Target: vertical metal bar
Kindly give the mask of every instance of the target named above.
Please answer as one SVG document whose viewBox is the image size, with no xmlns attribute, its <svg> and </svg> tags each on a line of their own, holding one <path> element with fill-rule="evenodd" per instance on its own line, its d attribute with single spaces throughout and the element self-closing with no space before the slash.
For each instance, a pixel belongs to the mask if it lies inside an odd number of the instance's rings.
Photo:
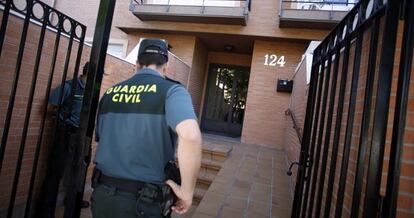
<svg viewBox="0 0 414 218">
<path fill-rule="evenodd" d="M 76 176 L 76 184 L 70 186 L 71 188 L 68 192 L 67 205 L 66 203 L 64 218 L 80 217 L 81 205 L 83 197 L 84 188 L 88 165 L 89 165 L 91 153 L 91 145 L 95 124 L 95 120 L 99 99 L 100 89 L 103 77 L 104 67 L 107 49 L 115 5 L 116 0 L 101 0 L 96 25 L 93 44 L 89 63 L 87 82 L 85 88 L 80 119 L 80 127 L 81 139 L 78 147 L 81 148 L 81 158 L 83 158 L 82 164 L 78 169 Z"/>
<path fill-rule="evenodd" d="M 396 217 L 396 210 L 397 206 L 401 163 L 404 139 L 404 133 L 406 126 L 406 117 L 409 94 L 412 61 L 413 57 L 414 41 L 414 5 L 413 1 L 405 1 L 405 19 L 403 37 L 403 43 L 401 47 L 401 54 L 397 93 L 396 99 L 399 99 L 396 103 L 392 137 L 387 185 L 386 194 L 383 206 L 384 210 L 382 214 L 386 217 Z"/>
<path fill-rule="evenodd" d="M 350 51 L 350 45 L 351 37 L 347 37 L 345 44 L 345 49 L 343 55 L 343 59 L 341 77 L 340 87 L 338 101 L 336 116 L 335 130 L 334 135 L 332 147 L 331 161 L 330 166 L 330 170 L 328 178 L 325 206 L 324 217 L 330 217 L 330 211 L 332 203 L 332 196 L 334 183 L 335 179 L 335 175 L 337 159 L 339 147 L 339 143 L 341 130 L 343 113 L 344 101 L 345 96 L 348 72 L 349 57 Z M 338 59 L 340 58 L 338 55 Z"/>
<path fill-rule="evenodd" d="M 35 153 L 35 157 L 33 163 L 32 170 L 32 174 L 31 174 L 28 194 L 24 217 L 26 218 L 30 217 L 31 204 L 33 191 L 34 187 L 34 181 L 35 183 L 37 169 L 39 158 L 40 150 L 43 138 L 43 135 L 45 124 L 47 113 L 47 109 L 48 105 L 49 104 L 45 103 L 42 110 L 45 113 L 43 113 L 40 127 L 38 135 L 39 136 L 37 141 Z M 48 80 L 45 97 L 46 103 L 49 98 L 55 70 L 56 62 L 59 46 L 61 34 L 61 28 L 58 28 L 57 30 L 52 59 Z M 61 26 L 61 24 L 57 25 Z"/>
<path fill-rule="evenodd" d="M 76 90 L 77 85 L 75 85 L 77 82 L 79 71 L 80 63 L 82 56 L 83 47 L 86 28 L 86 27 L 80 24 L 77 25 L 81 25 L 82 31 L 82 35 L 79 42 L 77 56 L 75 63 L 74 74 L 73 72 L 73 77 L 72 81 L 73 81 L 71 88 L 70 97 L 68 101 L 68 109 L 66 109 L 70 112 L 66 114 L 65 120 L 71 116 L 71 112 L 73 108 L 74 98 L 74 97 Z M 73 28 L 73 34 L 76 34 L 76 28 L 77 27 Z"/>
<path fill-rule="evenodd" d="M 317 176 L 318 171 L 319 167 L 319 163 L 321 151 L 321 147 L 323 134 L 323 130 L 325 126 L 326 110 L 327 103 L 328 99 L 329 88 L 331 72 L 332 56 L 328 55 L 327 56 L 328 62 L 326 72 L 326 77 L 325 79 L 323 93 L 324 91 L 322 105 L 321 117 L 319 123 L 319 127 L 318 140 L 316 146 L 315 166 L 313 167 L 312 178 L 312 182 L 310 191 L 311 195 L 309 199 L 309 209 L 308 216 L 312 218 L 313 211 L 313 207 L 314 199 L 316 192 L 316 185 L 318 177 Z M 325 60 L 323 63 L 323 67 L 325 67 Z"/>
<path fill-rule="evenodd" d="M 318 130 L 317 128 L 319 119 L 321 103 L 322 93 L 324 81 L 324 75 L 325 67 L 321 67 L 324 65 L 325 61 L 325 59 L 321 60 L 319 66 L 321 66 L 319 76 L 320 74 L 319 82 L 320 81 L 317 86 L 318 88 L 317 95 L 317 99 L 315 103 L 316 107 L 316 109 L 314 113 L 315 115 L 313 125 L 312 123 L 313 128 L 311 129 L 312 133 L 310 140 L 310 146 L 309 163 L 306 174 L 306 183 L 303 200 L 303 204 L 301 210 L 302 214 L 301 217 L 304 218 L 306 217 L 307 206 L 308 202 L 309 190 L 311 182 L 311 177 L 313 169 L 313 162 L 315 162 L 314 156 L 315 154 L 315 150 L 316 138 Z M 318 70 L 319 72 L 319 67 Z"/>
<path fill-rule="evenodd" d="M 328 156 L 328 153 L 330 142 L 332 123 L 336 93 L 337 85 L 338 81 L 338 72 L 340 56 L 340 45 L 336 48 L 332 79 L 332 84 L 330 88 L 330 94 L 329 107 L 327 115 L 327 123 L 325 135 L 323 152 L 322 156 L 320 173 L 318 178 L 319 180 L 319 185 L 317 193 L 315 212 L 315 217 L 320 217 L 322 199 L 324 183 L 325 182 L 326 164 Z M 333 57 L 328 57 L 331 58 Z"/>
<path fill-rule="evenodd" d="M 294 200 L 292 210 L 292 217 L 299 217 L 300 213 L 299 209 L 301 208 L 302 195 L 305 176 L 305 172 L 307 163 L 308 149 L 310 137 L 310 131 L 312 126 L 313 110 L 314 100 L 316 91 L 318 74 L 318 69 L 315 64 L 311 73 L 311 78 L 306 112 L 304 127 L 302 143 L 298 170 L 296 183 Z M 315 61 L 318 55 L 314 55 L 313 60 Z"/>
<path fill-rule="evenodd" d="M 20 173 L 26 142 L 28 130 L 31 114 L 32 107 L 36 86 L 37 79 L 38 75 L 40 62 L 41 58 L 45 34 L 46 29 L 48 20 L 48 16 L 45 16 L 42 25 L 38 45 L 34 68 L 29 95 L 28 102 L 27 102 L 25 118 L 24 123 L 18 155 L 14 178 L 13 181 L 11 196 L 9 204 L 8 213 L 8 218 L 12 217 L 15 200 L 16 195 L 20 177 Z M 31 16 L 32 10 L 28 10 L 28 14 L 25 16 Z M 46 8 L 43 8 L 46 15 L 49 12 L 46 12 Z"/>
<path fill-rule="evenodd" d="M 314 101 L 316 92 L 317 82 L 319 70 L 316 64 L 312 68 L 311 77 L 309 86 L 309 90 L 308 101 L 306 107 L 306 114 L 303 132 L 302 142 L 300 155 L 299 160 L 299 164 L 296 182 L 295 189 L 295 196 L 293 202 L 292 213 L 292 217 L 299 217 L 302 199 L 302 194 L 306 168 L 309 145 L 310 135 L 310 131 L 312 127 L 312 121 L 314 110 Z M 312 63 L 315 63 L 318 55 L 314 55 Z M 319 53 L 319 50 L 314 52 Z"/>
<path fill-rule="evenodd" d="M 27 1 L 27 13 L 24 22 L 20 41 L 18 54 L 17 56 L 15 73 L 12 87 L 9 99 L 8 107 L 2 137 L 0 151 L 0 173 L 1 173 L 5 152 L 6 144 L 7 146 L 8 137 L 11 121 L 15 100 L 21 67 L 26 40 L 29 25 L 30 21 L 30 16 L 32 8 L 32 1 Z"/>
<path fill-rule="evenodd" d="M 380 17 L 378 17 L 373 20 L 370 39 L 369 60 L 368 58 L 367 75 L 365 89 L 364 103 L 361 124 L 361 129 L 359 138 L 357 164 L 355 175 L 354 188 L 352 197 L 352 201 L 351 218 L 357 218 L 359 214 L 360 201 L 364 176 L 364 170 L 365 158 L 369 139 L 368 138 L 369 131 L 370 117 L 372 105 L 373 89 L 377 56 L 379 31 Z"/>
<path fill-rule="evenodd" d="M 393 69 L 396 44 L 396 37 L 398 28 L 399 12 L 401 0 L 395 0 L 393 1 L 388 1 L 386 9 L 385 24 L 382 49 L 378 85 L 377 88 L 378 92 L 375 106 L 373 131 L 368 173 L 364 210 L 364 217 L 377 217 L 380 198 L 380 192 L 382 169 L 384 153 L 389 108 L 389 104 Z"/>
<path fill-rule="evenodd" d="M 354 60 L 353 71 L 351 86 L 349 104 L 347 120 L 347 124 L 345 132 L 345 137 L 343 150 L 343 154 L 341 164 L 341 170 L 338 187 L 335 213 L 335 217 L 341 217 L 342 213 L 343 203 L 346 186 L 347 172 L 351 145 L 353 125 L 355 112 L 355 107 L 357 98 L 358 84 L 359 78 L 362 53 L 363 39 L 363 30 L 360 30 L 356 37 L 357 39 L 356 43 Z M 328 190 L 328 194 L 333 195 L 329 192 Z"/>
<path fill-rule="evenodd" d="M 61 119 L 60 118 L 60 115 L 64 109 L 63 107 L 62 109 L 62 104 L 66 102 L 63 102 L 64 88 L 66 84 L 66 81 L 68 69 L 70 61 L 71 54 L 73 45 L 74 35 L 74 31 L 71 31 L 71 32 L 68 45 L 63 72 L 60 89 L 59 96 L 58 107 L 56 113 L 57 120 Z M 67 113 L 71 114 L 71 112 L 66 110 L 65 113 Z M 64 21 L 62 24 L 62 28 L 64 28 Z M 65 119 L 66 118 L 67 114 L 64 114 Z M 64 120 L 64 121 L 65 122 L 67 120 Z M 63 19 L 62 19 L 63 21 L 65 20 Z M 70 24 L 73 25 L 73 24 L 74 23 Z M 77 81 L 72 81 L 75 82 Z M 57 121 L 56 124 L 57 126 Z"/>
<path fill-rule="evenodd" d="M 12 0 L 6 0 L 5 9 L 4 7 L 2 22 L 0 29 L 0 55 L 1 57 L 3 45 L 5 37 L 8 21 L 10 11 Z"/>
</svg>

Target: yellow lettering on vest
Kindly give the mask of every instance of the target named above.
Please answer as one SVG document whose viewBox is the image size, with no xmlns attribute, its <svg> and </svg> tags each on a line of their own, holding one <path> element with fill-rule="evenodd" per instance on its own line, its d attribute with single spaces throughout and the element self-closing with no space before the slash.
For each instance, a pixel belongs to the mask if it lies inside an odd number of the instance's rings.
<svg viewBox="0 0 414 218">
<path fill-rule="evenodd" d="M 126 85 L 122 87 L 121 92 L 126 93 L 128 93 L 128 89 L 129 91 L 128 86 L 129 85 Z"/>
<path fill-rule="evenodd" d="M 119 100 L 119 94 L 115 94 L 114 96 L 113 94 L 112 101 L 114 102 L 118 102 Z"/>
<path fill-rule="evenodd" d="M 128 102 L 132 99 L 133 95 L 129 95 L 129 94 L 125 96 L 125 103 L 130 103 Z"/>
<path fill-rule="evenodd" d="M 156 93 L 157 92 L 156 89 L 157 87 L 154 83 L 149 90 L 148 91 L 148 92 L 152 92 Z"/>
<path fill-rule="evenodd" d="M 135 103 L 140 103 L 141 102 L 140 95 L 141 94 L 137 94 L 136 96 Z"/>
<path fill-rule="evenodd" d="M 106 92 L 106 94 L 110 94 L 113 90 L 113 87 L 109 88 Z"/>
<path fill-rule="evenodd" d="M 145 87 L 144 93 L 145 92 L 147 92 L 149 86 L 148 83 Z"/>
<path fill-rule="evenodd" d="M 120 94 L 119 102 L 123 102 L 123 100 L 124 94 Z"/>
<path fill-rule="evenodd" d="M 121 86 L 114 87 L 114 91 L 113 89 L 114 93 L 115 93 L 119 92 L 121 88 Z"/>
<path fill-rule="evenodd" d="M 144 85 L 139 85 L 137 89 L 136 93 L 141 93 L 144 89 L 145 88 Z"/>
<path fill-rule="evenodd" d="M 137 88 L 137 87 L 138 86 L 134 85 L 130 87 L 129 92 L 130 93 L 135 93 Z"/>
</svg>

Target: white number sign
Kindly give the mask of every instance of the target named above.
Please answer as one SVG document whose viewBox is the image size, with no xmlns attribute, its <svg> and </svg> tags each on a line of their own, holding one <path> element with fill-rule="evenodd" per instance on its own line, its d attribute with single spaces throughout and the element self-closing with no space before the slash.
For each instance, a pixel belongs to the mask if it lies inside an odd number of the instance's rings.
<svg viewBox="0 0 414 218">
<path fill-rule="evenodd" d="M 279 65 L 280 67 L 284 67 L 286 63 L 285 58 L 285 56 L 278 56 L 274 54 L 266 54 L 265 56 L 265 60 L 264 65 L 267 66 L 275 66 Z"/>
</svg>

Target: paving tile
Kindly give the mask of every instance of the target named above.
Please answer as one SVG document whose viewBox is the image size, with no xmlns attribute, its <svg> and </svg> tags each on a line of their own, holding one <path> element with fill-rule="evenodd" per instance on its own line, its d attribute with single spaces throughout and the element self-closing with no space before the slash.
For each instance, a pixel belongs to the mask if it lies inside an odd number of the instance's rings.
<svg viewBox="0 0 414 218">
<path fill-rule="evenodd" d="M 271 200 L 271 187 L 272 186 L 255 183 L 254 185 L 253 183 L 253 187 L 249 195 L 249 199 L 251 199 L 251 200 L 263 203 L 270 204 Z"/>
<path fill-rule="evenodd" d="M 255 171 L 257 167 L 256 165 L 247 165 L 246 163 L 242 163 L 240 167 L 240 169 L 242 169 L 248 171 Z"/>
<path fill-rule="evenodd" d="M 273 194 L 272 197 L 272 206 L 288 209 L 290 210 L 292 205 L 292 200 L 287 198 L 281 197 L 276 194 Z"/>
<path fill-rule="evenodd" d="M 247 213 L 248 217 L 256 218 L 257 217 L 269 217 L 270 215 L 270 204 L 265 204 L 258 202 L 250 201 L 248 206 Z"/>
<path fill-rule="evenodd" d="M 247 209 L 247 200 L 246 198 L 242 198 L 233 196 L 229 196 L 224 202 L 223 206 L 233 208 L 233 209 L 244 210 L 246 207 Z"/>
<path fill-rule="evenodd" d="M 271 213 L 272 217 L 284 218 L 288 218 L 291 217 L 291 209 L 289 208 L 278 207 L 272 206 L 272 210 Z"/>
<path fill-rule="evenodd" d="M 218 216 L 218 217 L 225 218 L 240 218 L 244 217 L 244 210 L 238 209 L 233 208 L 224 206 L 221 210 Z"/>
<path fill-rule="evenodd" d="M 202 213 L 198 211 L 197 211 L 191 216 L 194 218 L 211 218 L 215 217 L 215 216 L 207 214 Z"/>
<path fill-rule="evenodd" d="M 247 198 L 249 194 L 250 188 L 244 188 L 236 187 L 232 187 L 231 192 L 231 196 L 235 196 L 240 197 Z"/>
<path fill-rule="evenodd" d="M 254 176 L 257 178 L 257 177 L 266 179 L 270 179 L 271 181 L 273 174 L 273 173 L 271 169 L 267 168 L 258 168 L 258 170 L 256 171 Z"/>
<path fill-rule="evenodd" d="M 271 191 L 271 187 L 270 185 L 266 185 L 257 183 L 253 183 L 253 187 L 252 192 L 266 193 L 270 193 Z"/>
<path fill-rule="evenodd" d="M 226 183 L 220 183 L 215 181 L 215 182 L 212 183 L 208 189 L 209 193 L 210 191 L 213 192 L 223 194 L 227 194 L 231 191 L 230 190 L 232 184 L 230 182 Z"/>
<path fill-rule="evenodd" d="M 236 178 L 238 179 L 252 181 L 254 175 L 256 171 L 255 169 L 250 169 L 240 168 L 236 173 Z"/>
<path fill-rule="evenodd" d="M 236 170 L 229 169 L 223 168 L 217 173 L 217 177 L 218 176 L 229 178 L 233 178 Z"/>
<path fill-rule="evenodd" d="M 221 206 L 221 202 L 219 202 L 212 200 L 204 198 L 203 199 L 200 203 L 197 208 L 197 212 L 213 216 L 216 216 Z"/>
<path fill-rule="evenodd" d="M 289 188 L 283 187 L 276 187 L 278 188 L 273 187 L 272 190 L 272 195 L 277 197 L 291 200 L 292 198 L 292 194 Z"/>
<path fill-rule="evenodd" d="M 235 179 L 233 183 L 233 187 L 240 188 L 250 189 L 251 185 L 252 187 L 252 182 L 248 181 L 249 180 L 239 179 Z"/>
<path fill-rule="evenodd" d="M 217 175 L 214 180 L 214 183 L 229 183 L 231 184 L 233 182 L 234 178 L 232 177 L 226 177 L 221 175 Z"/>
</svg>

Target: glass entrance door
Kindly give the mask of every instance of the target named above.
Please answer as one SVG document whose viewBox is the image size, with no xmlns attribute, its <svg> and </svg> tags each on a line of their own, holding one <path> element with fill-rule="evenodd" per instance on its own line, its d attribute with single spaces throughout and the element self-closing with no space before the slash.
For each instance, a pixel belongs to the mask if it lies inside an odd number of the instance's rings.
<svg viewBox="0 0 414 218">
<path fill-rule="evenodd" d="M 204 132 L 208 132 L 236 137 L 241 136 L 244 114 L 245 110 L 249 76 L 250 69 L 246 67 L 235 66 L 216 64 L 210 64 L 209 71 L 206 94 L 201 127 Z"/>
</svg>

